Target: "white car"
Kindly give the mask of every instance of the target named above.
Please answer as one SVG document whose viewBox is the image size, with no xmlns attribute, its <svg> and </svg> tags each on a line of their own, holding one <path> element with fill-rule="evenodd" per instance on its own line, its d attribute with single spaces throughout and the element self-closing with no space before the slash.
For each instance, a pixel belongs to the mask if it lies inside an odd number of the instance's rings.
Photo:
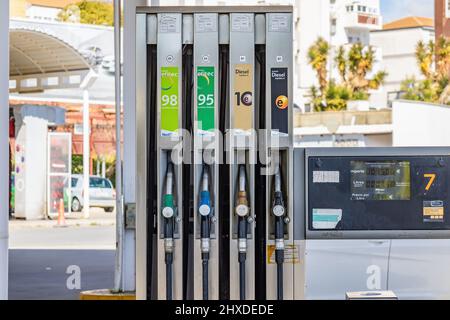
<svg viewBox="0 0 450 320">
<path fill-rule="evenodd" d="M 114 67 L 115 59 L 113 55 L 109 55 L 104 58 L 102 62 L 102 68 L 108 70 L 112 67 Z"/>
<path fill-rule="evenodd" d="M 107 212 L 113 212 L 115 208 L 116 194 L 115 190 L 110 180 L 100 177 L 95 176 L 91 176 L 90 179 L 89 195 L 90 197 L 90 207 L 98 207 L 103 208 Z M 83 175 L 72 175 L 71 188 L 71 196 L 72 200 L 71 204 L 72 212 L 79 212 L 83 209 L 84 205 Z"/>
</svg>

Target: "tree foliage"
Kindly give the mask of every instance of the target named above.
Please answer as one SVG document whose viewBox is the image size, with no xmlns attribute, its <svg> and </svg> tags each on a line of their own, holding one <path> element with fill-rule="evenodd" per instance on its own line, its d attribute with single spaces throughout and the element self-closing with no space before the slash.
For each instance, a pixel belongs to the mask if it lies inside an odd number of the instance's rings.
<svg viewBox="0 0 450 320">
<path fill-rule="evenodd" d="M 450 40 L 444 37 L 440 37 L 436 45 L 432 40 L 427 44 L 421 41 L 417 44 L 415 54 L 418 66 L 424 79 L 422 80 L 417 80 L 414 78 L 408 78 L 402 82 L 401 90 L 404 92 L 402 98 L 409 100 L 420 101 L 435 103 L 446 104 L 450 105 Z"/>
<path fill-rule="evenodd" d="M 66 7 L 59 13 L 58 18 L 60 21 L 67 22 L 76 22 L 86 24 L 113 26 L 114 24 L 114 8 L 111 3 L 107 3 L 96 1 L 88 1 L 84 0 L 75 4 L 71 4 Z"/>
<path fill-rule="evenodd" d="M 335 58 L 335 63 L 340 79 L 339 83 L 332 79 L 328 80 L 328 62 L 331 49 L 329 43 L 320 37 L 310 48 L 308 52 L 308 59 L 309 63 L 315 72 L 319 83 L 319 88 L 315 87 L 311 88 L 312 101 L 316 111 L 339 110 L 346 110 L 348 100 L 367 100 L 369 97 L 369 91 L 377 89 L 384 83 L 387 73 L 383 71 L 377 73 L 370 77 L 375 61 L 375 52 L 373 48 L 369 46 L 364 46 L 360 43 L 356 43 L 347 48 L 343 46 L 338 47 Z"/>
</svg>

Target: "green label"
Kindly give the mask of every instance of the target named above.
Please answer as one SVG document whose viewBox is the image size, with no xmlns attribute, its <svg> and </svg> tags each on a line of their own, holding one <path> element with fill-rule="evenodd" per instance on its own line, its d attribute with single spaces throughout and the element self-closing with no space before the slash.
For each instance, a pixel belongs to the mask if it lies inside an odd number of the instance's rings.
<svg viewBox="0 0 450 320">
<path fill-rule="evenodd" d="M 179 71 L 178 67 L 162 67 L 161 70 L 161 133 L 162 136 L 168 136 L 172 135 L 178 131 L 179 121 Z"/>
<path fill-rule="evenodd" d="M 197 99 L 198 125 L 200 131 L 211 131 L 215 129 L 215 68 L 211 67 L 199 66 L 197 69 Z"/>
</svg>

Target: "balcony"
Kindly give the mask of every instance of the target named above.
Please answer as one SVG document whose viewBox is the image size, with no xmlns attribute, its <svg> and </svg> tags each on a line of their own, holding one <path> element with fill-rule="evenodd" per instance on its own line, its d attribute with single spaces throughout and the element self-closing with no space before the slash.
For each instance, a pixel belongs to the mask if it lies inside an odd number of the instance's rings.
<svg viewBox="0 0 450 320">
<path fill-rule="evenodd" d="M 381 30 L 383 25 L 382 22 L 382 18 L 380 15 L 364 13 L 355 11 L 357 12 L 345 12 L 343 16 L 343 24 L 344 28 L 349 29 L 363 29 L 371 31 L 376 30 Z"/>
</svg>

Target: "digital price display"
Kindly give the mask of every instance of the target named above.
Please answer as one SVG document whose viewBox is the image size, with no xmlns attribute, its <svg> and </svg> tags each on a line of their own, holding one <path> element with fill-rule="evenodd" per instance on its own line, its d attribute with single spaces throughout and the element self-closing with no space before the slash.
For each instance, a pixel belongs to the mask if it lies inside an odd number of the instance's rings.
<svg viewBox="0 0 450 320">
<path fill-rule="evenodd" d="M 411 199 L 411 180 L 410 161 L 351 161 L 351 200 L 360 201 L 370 200 L 377 201 L 402 201 Z"/>
</svg>

